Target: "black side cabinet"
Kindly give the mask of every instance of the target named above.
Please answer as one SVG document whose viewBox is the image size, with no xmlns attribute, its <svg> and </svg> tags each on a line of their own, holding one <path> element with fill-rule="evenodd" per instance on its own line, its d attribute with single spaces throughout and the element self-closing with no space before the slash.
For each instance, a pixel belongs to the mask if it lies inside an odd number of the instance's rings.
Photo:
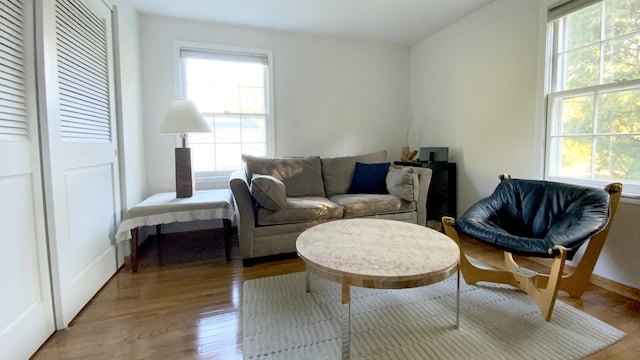
<svg viewBox="0 0 640 360">
<path fill-rule="evenodd" d="M 449 216 L 456 217 L 456 199 L 457 195 L 456 188 L 456 164 L 445 162 L 420 163 L 398 162 L 394 162 L 395 165 L 411 166 L 429 168 L 432 170 L 432 179 L 429 188 L 427 198 L 427 220 L 434 220 L 440 223 L 442 216 Z"/>
</svg>

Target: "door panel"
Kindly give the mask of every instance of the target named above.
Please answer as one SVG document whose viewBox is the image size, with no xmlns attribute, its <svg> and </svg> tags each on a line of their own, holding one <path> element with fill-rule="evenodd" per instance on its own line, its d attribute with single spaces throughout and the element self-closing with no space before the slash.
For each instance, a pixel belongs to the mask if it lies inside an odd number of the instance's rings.
<svg viewBox="0 0 640 360">
<path fill-rule="evenodd" d="M 19 175 L 11 177 L 3 177 L 0 181 L 0 192 L 3 200 L 0 204 L 0 212 L 2 221 L 9 225 L 3 228 L 3 237 L 13 240 L 4 242 L 2 253 L 12 254 L 0 263 L 0 274 L 4 279 L 3 284 L 13 289 L 19 289 L 22 282 L 39 284 L 38 272 L 39 266 L 36 255 L 37 249 L 35 229 L 37 228 L 35 222 L 37 215 L 34 210 L 33 187 L 30 175 Z M 9 307 L 9 313 L 20 314 L 35 302 L 42 298 L 40 287 L 26 287 L 10 297 L 3 297 L 5 307 Z M 20 277 L 14 277 L 13 274 L 20 274 Z"/>
<path fill-rule="evenodd" d="M 55 330 L 48 263 L 39 151 L 36 92 L 33 63 L 35 55 L 33 42 L 34 28 L 33 1 L 0 0 L 0 155 L 0 228 L 2 232 L 0 239 L 0 313 L 0 357 L 8 359 L 24 359 L 30 357 L 37 349 Z"/>
<path fill-rule="evenodd" d="M 106 253 L 113 250 L 111 239 L 114 235 L 113 218 L 115 210 L 112 196 L 113 192 L 113 171 L 110 165 L 95 166 L 65 171 L 65 183 L 66 189 L 73 189 L 67 193 L 67 211 L 69 215 L 70 227 L 70 250 L 73 255 L 72 273 L 78 274 L 91 265 L 93 259 L 98 259 Z M 94 237 L 87 241 L 88 235 Z M 93 206 L 93 204 L 101 204 L 101 206 Z"/>
<path fill-rule="evenodd" d="M 111 10 L 99 0 L 51 0 L 42 2 L 43 26 L 42 24 L 44 94 L 42 107 L 46 109 L 43 142 L 44 150 L 45 188 L 51 249 L 56 327 L 64 328 L 91 298 L 117 270 L 114 232 L 120 213 L 115 110 L 114 103 Z"/>
<path fill-rule="evenodd" d="M 0 242 L 2 249 L 0 256 L 0 286 L 3 290 L 3 294 L 0 298 L 0 353 L 9 358 L 28 358 L 53 332 L 53 309 L 49 283 L 41 197 L 33 197 L 41 192 L 33 184 L 39 184 L 39 178 L 33 178 L 33 173 L 0 177 L 0 222 L 3 232 Z M 21 154 L 24 159 L 27 154 Z"/>
</svg>

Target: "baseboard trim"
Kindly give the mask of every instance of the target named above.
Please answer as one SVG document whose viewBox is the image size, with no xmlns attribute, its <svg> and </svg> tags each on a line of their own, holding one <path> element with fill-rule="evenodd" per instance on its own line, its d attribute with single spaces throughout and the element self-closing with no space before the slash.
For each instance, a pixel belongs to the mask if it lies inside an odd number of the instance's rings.
<svg viewBox="0 0 640 360">
<path fill-rule="evenodd" d="M 595 274 L 591 275 L 590 282 L 595 285 L 620 295 L 636 301 L 640 301 L 640 290 L 632 287 L 603 277 Z"/>
<path fill-rule="evenodd" d="M 636 301 L 640 301 L 640 290 L 624 284 L 615 281 L 592 273 L 590 279 L 590 283 L 597 286 L 620 295 Z M 539 264 L 544 265 L 548 267 L 550 266 L 550 261 L 540 258 L 536 258 L 530 257 L 529 259 Z M 565 273 L 569 273 L 575 270 L 575 268 L 569 265 L 565 265 Z"/>
</svg>

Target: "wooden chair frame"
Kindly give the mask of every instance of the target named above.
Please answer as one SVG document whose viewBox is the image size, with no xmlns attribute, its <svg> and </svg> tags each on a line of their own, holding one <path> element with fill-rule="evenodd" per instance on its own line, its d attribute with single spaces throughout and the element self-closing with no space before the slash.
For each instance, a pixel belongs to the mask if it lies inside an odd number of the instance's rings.
<svg viewBox="0 0 640 360">
<path fill-rule="evenodd" d="M 504 259 L 505 269 L 486 269 L 478 267 L 469 262 L 460 243 L 473 238 L 455 229 L 455 220 L 451 217 L 443 217 L 442 222 L 446 234 L 458 244 L 461 253 L 460 268 L 466 283 L 472 285 L 480 281 L 508 284 L 526 292 L 537 305 L 543 317 L 546 321 L 550 320 L 559 289 L 565 291 L 572 297 L 581 297 L 585 291 L 598 258 L 608 234 L 615 215 L 621 194 L 622 184 L 618 183 L 611 183 L 604 188 L 610 193 L 610 209 L 609 220 L 605 228 L 591 238 L 585 251 L 579 263 L 573 272 L 565 275 L 564 268 L 567 254 L 567 250 L 561 246 L 555 246 L 559 253 L 553 258 L 549 274 L 541 274 L 518 265 L 510 252 L 504 251 Z"/>
</svg>

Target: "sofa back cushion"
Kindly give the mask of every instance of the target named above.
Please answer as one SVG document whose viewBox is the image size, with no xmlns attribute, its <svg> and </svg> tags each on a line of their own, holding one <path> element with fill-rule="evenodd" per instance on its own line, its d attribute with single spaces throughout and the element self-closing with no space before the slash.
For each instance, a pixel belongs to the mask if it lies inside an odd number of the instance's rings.
<svg viewBox="0 0 640 360">
<path fill-rule="evenodd" d="M 242 155 L 242 158 L 245 170 L 248 179 L 252 179 L 254 174 L 273 176 L 284 183 L 287 197 L 304 196 L 325 196 L 320 158 L 316 156 L 304 157 L 259 157 L 248 155 Z"/>
<path fill-rule="evenodd" d="M 324 189 L 327 196 L 339 194 L 346 194 L 349 189 L 354 172 L 356 162 L 365 163 L 384 163 L 387 159 L 387 150 L 361 155 L 344 157 L 326 158 L 322 158 L 322 177 L 324 181 Z"/>
</svg>

